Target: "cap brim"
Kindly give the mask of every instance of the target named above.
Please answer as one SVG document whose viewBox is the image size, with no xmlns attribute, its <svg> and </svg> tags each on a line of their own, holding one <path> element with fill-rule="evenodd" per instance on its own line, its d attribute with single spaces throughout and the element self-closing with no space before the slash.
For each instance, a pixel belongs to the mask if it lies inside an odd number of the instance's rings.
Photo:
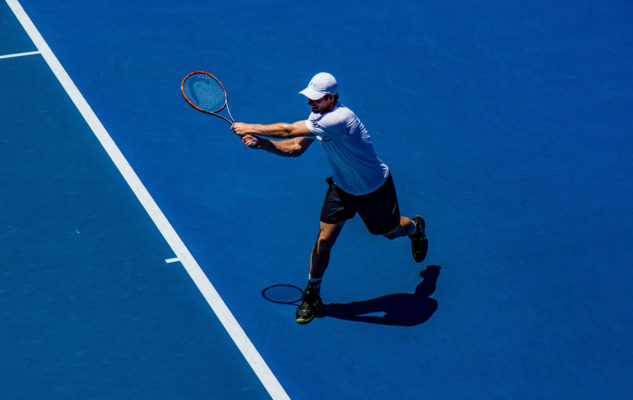
<svg viewBox="0 0 633 400">
<path fill-rule="evenodd" d="M 317 100 L 321 98 L 327 94 L 328 93 L 322 93 L 310 87 L 308 87 L 298 93 L 302 94 L 311 100 Z"/>
</svg>

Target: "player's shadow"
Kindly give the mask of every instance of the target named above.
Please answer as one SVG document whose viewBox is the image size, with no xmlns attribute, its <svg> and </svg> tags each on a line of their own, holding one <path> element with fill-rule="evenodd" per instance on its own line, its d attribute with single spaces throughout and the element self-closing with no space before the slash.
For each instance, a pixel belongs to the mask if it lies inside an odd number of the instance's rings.
<svg viewBox="0 0 633 400">
<path fill-rule="evenodd" d="M 429 297 L 434 293 L 441 266 L 430 265 L 419 274 L 424 279 L 417 286 L 413 294 L 401 293 L 387 295 L 373 299 L 342 304 L 329 304 L 321 306 L 318 317 L 329 317 L 346 320 L 388 325 L 413 326 L 420 324 L 428 320 L 436 310 L 438 306 L 437 301 Z M 369 315 L 367 314 L 384 313 L 384 315 Z"/>
</svg>

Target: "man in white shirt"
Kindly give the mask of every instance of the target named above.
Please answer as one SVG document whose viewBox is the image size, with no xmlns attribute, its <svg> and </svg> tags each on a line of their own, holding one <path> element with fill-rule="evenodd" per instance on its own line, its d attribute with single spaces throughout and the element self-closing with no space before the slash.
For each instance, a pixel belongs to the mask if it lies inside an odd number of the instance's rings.
<svg viewBox="0 0 633 400">
<path fill-rule="evenodd" d="M 425 223 L 423 218 L 417 215 L 411 218 L 401 216 L 394 186 L 388 166 L 378 158 L 368 133 L 363 124 L 351 110 L 338 102 L 338 86 L 336 80 L 331 74 L 322 72 L 314 76 L 307 87 L 299 93 L 307 97 L 312 110 L 307 120 L 290 123 L 279 123 L 266 125 L 256 124 L 234 123 L 231 128 L 248 147 L 262 149 L 281 156 L 300 156 L 315 140 L 320 143 L 326 154 L 333 173 L 327 180 L 329 187 L 321 212 L 320 232 L 311 254 L 309 281 L 296 315 L 297 323 L 309 323 L 316 314 L 321 304 L 320 289 L 321 280 L 329 262 L 330 251 L 346 221 L 358 213 L 371 233 L 392 239 L 408 235 L 412 243 L 412 254 L 415 262 L 423 262 L 429 245 L 425 235 Z"/>
</svg>

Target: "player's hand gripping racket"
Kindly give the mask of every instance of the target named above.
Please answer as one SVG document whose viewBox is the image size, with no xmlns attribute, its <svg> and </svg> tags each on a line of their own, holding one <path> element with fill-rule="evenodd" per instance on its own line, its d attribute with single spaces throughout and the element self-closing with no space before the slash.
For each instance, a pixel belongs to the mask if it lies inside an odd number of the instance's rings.
<svg viewBox="0 0 633 400">
<path fill-rule="evenodd" d="M 182 93 L 186 101 L 193 107 L 198 110 L 221 118 L 230 124 L 236 123 L 229 109 L 227 101 L 227 94 L 221 82 L 214 76 L 208 72 L 200 71 L 195 71 L 187 75 L 183 80 L 181 86 Z M 229 118 L 219 114 L 225 108 Z"/>
</svg>

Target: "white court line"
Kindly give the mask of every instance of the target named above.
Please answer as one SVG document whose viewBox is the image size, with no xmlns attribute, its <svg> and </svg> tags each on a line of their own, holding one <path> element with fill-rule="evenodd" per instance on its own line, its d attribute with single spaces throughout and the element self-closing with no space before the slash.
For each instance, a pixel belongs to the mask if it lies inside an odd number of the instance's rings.
<svg viewBox="0 0 633 400">
<path fill-rule="evenodd" d="M 180 259 L 178 258 L 169 258 L 171 259 L 167 259 L 166 258 L 165 263 L 175 263 L 180 262 Z"/>
<path fill-rule="evenodd" d="M 157 205 L 82 95 L 21 6 L 18 0 L 5 0 L 30 37 L 33 42 L 88 124 L 152 220 L 166 240 L 183 266 L 223 325 L 238 348 L 273 399 L 290 399 L 287 394 L 228 308 L 187 248 Z"/>
<path fill-rule="evenodd" d="M 40 51 L 31 51 L 33 52 L 13 53 L 15 54 L 0 55 L 0 59 L 6 59 L 11 58 L 28 56 L 33 55 L 40 54 Z"/>
</svg>

